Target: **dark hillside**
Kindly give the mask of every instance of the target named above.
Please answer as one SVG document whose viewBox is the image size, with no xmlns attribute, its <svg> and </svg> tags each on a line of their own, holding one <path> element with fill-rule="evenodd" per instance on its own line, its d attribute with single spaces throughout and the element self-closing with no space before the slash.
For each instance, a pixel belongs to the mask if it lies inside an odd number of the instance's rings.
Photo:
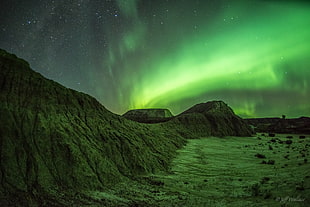
<svg viewBox="0 0 310 207">
<path fill-rule="evenodd" d="M 13 55 L 0 50 L 0 177 L 0 206 L 71 206 L 81 198 L 76 196 L 88 192 L 108 189 L 110 185 L 138 175 L 166 169 L 170 160 L 175 154 L 175 150 L 185 143 L 184 139 L 166 130 L 127 120 L 106 110 L 98 101 L 88 95 L 66 88 L 55 82 L 47 79 L 30 69 L 29 64 Z M 102 199 L 102 206 L 106 201 Z"/>
<path fill-rule="evenodd" d="M 201 103 L 194 106 L 185 111 L 167 123 L 167 125 L 174 126 L 173 128 L 177 128 L 180 134 L 191 137 L 222 136 L 251 136 L 252 132 L 248 124 L 242 119 L 236 115 L 233 111 L 227 104 L 222 101 L 212 101 L 205 103 Z"/>
</svg>

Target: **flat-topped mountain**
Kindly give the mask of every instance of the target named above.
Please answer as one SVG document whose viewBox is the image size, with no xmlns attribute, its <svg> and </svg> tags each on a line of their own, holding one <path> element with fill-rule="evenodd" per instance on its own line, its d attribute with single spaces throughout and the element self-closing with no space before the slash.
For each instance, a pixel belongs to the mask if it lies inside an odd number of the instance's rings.
<svg viewBox="0 0 310 207">
<path fill-rule="evenodd" d="M 167 109 L 160 109 L 154 108 L 156 109 L 137 109 L 131 110 L 125 113 L 123 116 L 124 117 L 131 120 L 143 123 L 155 123 L 164 122 L 170 120 L 173 116 L 171 112 Z"/>
</svg>

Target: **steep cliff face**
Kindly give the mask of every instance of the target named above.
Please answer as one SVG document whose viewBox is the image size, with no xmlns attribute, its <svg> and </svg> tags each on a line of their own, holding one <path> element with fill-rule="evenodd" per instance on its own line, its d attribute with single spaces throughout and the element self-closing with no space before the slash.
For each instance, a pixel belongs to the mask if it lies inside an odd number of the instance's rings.
<svg viewBox="0 0 310 207">
<path fill-rule="evenodd" d="M 241 118 L 234 114 L 233 110 L 226 104 L 222 101 L 212 101 L 210 102 L 198 104 L 185 111 L 166 124 L 173 125 L 180 125 L 179 133 L 186 137 L 186 136 L 193 137 L 202 136 L 200 137 L 211 136 L 251 136 L 252 132 L 248 124 L 244 122 Z"/>
<path fill-rule="evenodd" d="M 164 122 L 169 120 L 174 117 L 173 116 L 171 112 L 167 109 L 134 109 L 136 110 L 131 110 L 127 112 L 122 116 L 126 118 L 128 118 L 127 119 L 143 123 L 155 123 Z"/>
<path fill-rule="evenodd" d="M 59 206 L 72 205 L 69 200 L 77 193 L 86 191 L 105 190 L 110 185 L 140 174 L 161 170 L 165 170 L 169 161 L 174 155 L 176 149 L 185 143 L 183 138 L 167 130 L 161 129 L 155 125 L 146 125 L 127 120 L 106 110 L 98 101 L 87 95 L 64 87 L 57 83 L 47 79 L 31 70 L 28 63 L 0 49 L 0 185 L 0 205 L 13 206 Z"/>
</svg>

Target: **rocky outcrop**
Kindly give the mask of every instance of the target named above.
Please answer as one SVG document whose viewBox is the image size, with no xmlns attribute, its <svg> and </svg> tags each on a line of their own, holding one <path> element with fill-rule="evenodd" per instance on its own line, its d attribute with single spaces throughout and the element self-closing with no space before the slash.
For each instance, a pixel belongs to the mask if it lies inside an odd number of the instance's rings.
<svg viewBox="0 0 310 207">
<path fill-rule="evenodd" d="M 122 116 L 126 118 L 128 118 L 127 119 L 143 123 L 155 123 L 164 122 L 169 120 L 173 118 L 173 116 L 171 112 L 167 109 L 134 109 L 136 110 L 131 110 L 127 112 Z"/>
<path fill-rule="evenodd" d="M 0 49 L 0 186 L 0 206 L 72 206 L 77 205 L 72 201 L 83 195 L 83 192 L 103 191 L 108 189 L 110 185 L 133 177 L 137 175 L 154 172 L 160 170 L 165 170 L 170 160 L 175 155 L 175 150 L 185 143 L 183 138 L 171 131 L 161 128 L 157 125 L 147 125 L 134 122 L 112 113 L 106 109 L 95 99 L 85 94 L 66 88 L 55 82 L 47 79 L 30 69 L 28 63 Z"/>
<path fill-rule="evenodd" d="M 241 118 L 237 116 L 229 106 L 222 101 L 212 101 L 210 102 L 198 104 L 185 111 L 167 123 L 169 125 L 179 125 L 179 127 L 173 127 L 178 129 L 178 133 L 186 137 L 191 137 L 222 136 L 249 136 L 253 133 L 248 124 L 244 122 Z"/>
</svg>

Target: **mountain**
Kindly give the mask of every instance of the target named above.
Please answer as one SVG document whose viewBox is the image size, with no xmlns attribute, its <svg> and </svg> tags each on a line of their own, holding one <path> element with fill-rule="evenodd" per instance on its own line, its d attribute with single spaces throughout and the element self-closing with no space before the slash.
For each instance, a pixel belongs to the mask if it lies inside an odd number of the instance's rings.
<svg viewBox="0 0 310 207">
<path fill-rule="evenodd" d="M 166 170 L 170 161 L 174 156 L 177 149 L 185 144 L 185 139 L 168 129 L 162 128 L 158 125 L 146 125 L 131 121 L 110 112 L 95 99 L 85 94 L 66 88 L 55 82 L 47 79 L 38 73 L 31 70 L 27 62 L 0 49 L 0 187 L 0 206 L 79 206 L 79 200 L 92 192 L 99 192 L 108 190 L 112 185 L 137 176 L 162 170 Z M 108 205 L 102 197 L 100 201 L 102 206 Z"/>
<path fill-rule="evenodd" d="M 127 119 L 143 123 L 155 123 L 164 122 L 169 120 L 174 117 L 173 116 L 169 109 L 136 109 L 135 110 L 131 110 L 122 115 L 124 116 L 123 117 L 127 118 Z"/>
<path fill-rule="evenodd" d="M 227 104 L 222 101 L 209 101 L 211 102 L 197 104 L 175 117 L 171 120 L 166 123 L 171 128 L 177 128 L 178 133 L 185 137 L 195 137 L 218 136 L 251 136 L 252 131 L 247 123 L 242 119 L 236 115 L 233 111 Z"/>
<path fill-rule="evenodd" d="M 222 101 L 211 101 L 209 102 L 197 104 L 178 115 L 174 117 L 168 109 L 142 109 L 130 110 L 123 115 L 125 118 L 139 122 L 146 123 L 160 123 L 162 127 L 168 129 L 166 130 L 174 131 L 184 137 L 191 138 L 213 136 L 251 136 L 253 132 L 248 123 L 236 115 L 228 105 Z"/>
</svg>

